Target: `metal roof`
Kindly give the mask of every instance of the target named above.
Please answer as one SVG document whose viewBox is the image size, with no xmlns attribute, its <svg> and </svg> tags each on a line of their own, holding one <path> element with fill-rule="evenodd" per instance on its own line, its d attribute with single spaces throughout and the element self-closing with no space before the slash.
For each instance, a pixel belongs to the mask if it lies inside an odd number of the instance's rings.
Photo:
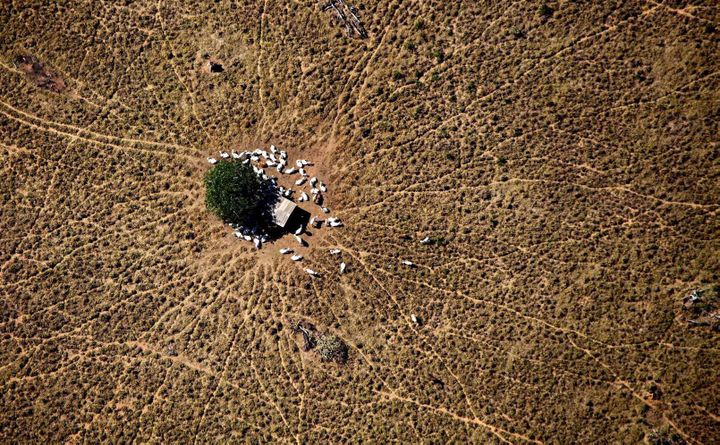
<svg viewBox="0 0 720 445">
<path fill-rule="evenodd" d="M 285 227 L 293 212 L 297 206 L 291 201 L 283 197 L 279 197 L 277 202 L 273 210 L 273 222 L 277 225 L 281 227 Z"/>
</svg>

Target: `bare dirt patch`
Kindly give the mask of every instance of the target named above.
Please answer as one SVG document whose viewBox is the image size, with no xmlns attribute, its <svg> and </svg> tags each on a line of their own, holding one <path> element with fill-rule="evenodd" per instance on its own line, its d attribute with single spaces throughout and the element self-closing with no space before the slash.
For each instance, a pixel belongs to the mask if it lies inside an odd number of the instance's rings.
<svg viewBox="0 0 720 445">
<path fill-rule="evenodd" d="M 14 60 L 15 67 L 19 69 L 26 75 L 27 79 L 38 87 L 58 93 L 62 93 L 66 88 L 65 81 L 56 73 L 47 67 L 34 56 L 26 55 L 17 55 Z"/>
</svg>

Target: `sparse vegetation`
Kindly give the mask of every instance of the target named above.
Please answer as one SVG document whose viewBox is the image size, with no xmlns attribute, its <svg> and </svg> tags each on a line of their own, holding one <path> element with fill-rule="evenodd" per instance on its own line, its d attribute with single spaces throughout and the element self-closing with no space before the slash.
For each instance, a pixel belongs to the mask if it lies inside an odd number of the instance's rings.
<svg viewBox="0 0 720 445">
<path fill-rule="evenodd" d="M 0 330 L 0 443 L 385 443 L 650 444 L 653 437 L 696 444 L 717 443 L 719 338 L 715 284 L 720 283 L 720 190 L 717 143 L 720 70 L 717 9 L 708 2 L 547 2 L 554 14 L 541 16 L 541 2 L 353 1 L 369 37 L 350 36 L 335 17 L 316 2 L 190 2 L 137 0 L 118 2 L 5 1 L 0 6 Z M 291 158 L 315 162 L 309 172 L 328 184 L 324 203 L 345 227 L 310 229 L 301 236 L 313 246 L 299 265 L 279 256 L 279 248 L 301 249 L 291 234 L 270 239 L 258 250 L 205 207 L 204 178 L 219 151 L 268 149 L 273 143 Z M 292 323 L 296 319 L 314 325 L 308 344 Z M 328 359 L 348 355 L 344 365 L 324 360 L 316 343 L 322 334 Z"/>
</svg>

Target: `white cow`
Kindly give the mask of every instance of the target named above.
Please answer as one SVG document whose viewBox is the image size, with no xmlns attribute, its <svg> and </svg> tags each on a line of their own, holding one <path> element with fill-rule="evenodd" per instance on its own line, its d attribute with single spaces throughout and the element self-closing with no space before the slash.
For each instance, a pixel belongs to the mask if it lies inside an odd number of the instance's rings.
<svg viewBox="0 0 720 445">
<path fill-rule="evenodd" d="M 308 200 L 309 198 L 307 194 L 303 191 L 299 199 L 302 202 L 304 202 Z"/>
<path fill-rule="evenodd" d="M 407 260 L 402 260 L 401 262 L 402 264 L 410 267 L 414 267 L 416 265 L 412 262 Z"/>
<path fill-rule="evenodd" d="M 213 165 L 217 163 L 218 162 L 217 159 L 210 157 L 208 157 L 207 160 L 211 165 Z"/>
<path fill-rule="evenodd" d="M 304 178 L 305 177 L 301 178 L 296 181 L 295 180 L 295 184 L 299 186 L 305 183 L 306 179 Z"/>
<path fill-rule="evenodd" d="M 302 234 L 304 230 L 302 226 L 301 226 L 293 233 L 296 235 L 300 235 Z"/>
<path fill-rule="evenodd" d="M 330 255 L 336 255 L 341 253 L 341 250 L 339 249 L 332 249 L 329 251 Z"/>
<path fill-rule="evenodd" d="M 340 267 L 340 274 L 345 273 L 346 269 L 346 264 L 345 262 L 341 262 Z"/>
<path fill-rule="evenodd" d="M 306 267 L 305 272 L 314 277 L 319 277 L 319 274 L 313 270 Z"/>
<path fill-rule="evenodd" d="M 292 261 L 298 261 L 302 260 L 303 256 L 301 255 L 293 255 L 291 258 Z"/>
<path fill-rule="evenodd" d="M 285 175 L 286 174 L 293 174 L 297 172 L 297 169 L 291 168 L 284 170 Z"/>
<path fill-rule="evenodd" d="M 431 240 L 429 236 L 427 236 L 421 240 L 420 243 L 424 245 L 427 245 L 431 243 Z"/>
</svg>

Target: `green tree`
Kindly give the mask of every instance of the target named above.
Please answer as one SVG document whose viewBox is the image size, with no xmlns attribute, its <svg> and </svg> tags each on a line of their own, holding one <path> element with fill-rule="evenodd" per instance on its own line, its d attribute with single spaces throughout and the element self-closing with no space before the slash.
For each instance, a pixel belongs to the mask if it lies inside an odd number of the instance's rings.
<svg viewBox="0 0 720 445">
<path fill-rule="evenodd" d="M 263 197 L 261 180 L 255 173 L 251 166 L 240 162 L 220 162 L 207 172 L 205 177 L 206 197 L 205 201 L 208 209 L 226 222 L 242 224 L 247 223 L 259 223 L 261 216 L 261 205 Z"/>
</svg>

